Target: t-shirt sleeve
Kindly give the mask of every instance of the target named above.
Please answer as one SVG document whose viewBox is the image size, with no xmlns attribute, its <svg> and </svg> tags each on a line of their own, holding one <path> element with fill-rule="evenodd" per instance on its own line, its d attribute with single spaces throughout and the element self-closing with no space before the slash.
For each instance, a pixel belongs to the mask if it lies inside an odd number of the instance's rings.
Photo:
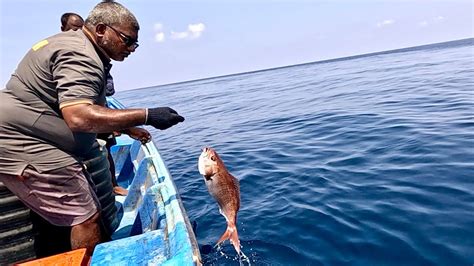
<svg viewBox="0 0 474 266">
<path fill-rule="evenodd" d="M 52 67 L 53 79 L 57 86 L 58 101 L 60 108 L 77 103 L 85 103 L 94 104 L 98 102 L 104 85 L 104 72 L 101 63 L 96 61 L 91 57 L 80 51 L 64 50 L 58 52 L 57 56 L 52 61 Z"/>
</svg>

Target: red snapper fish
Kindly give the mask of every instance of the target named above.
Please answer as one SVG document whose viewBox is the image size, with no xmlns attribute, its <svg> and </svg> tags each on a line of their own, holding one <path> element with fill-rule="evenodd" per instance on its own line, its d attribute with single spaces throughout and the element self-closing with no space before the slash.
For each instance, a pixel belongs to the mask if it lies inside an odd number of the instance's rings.
<svg viewBox="0 0 474 266">
<path fill-rule="evenodd" d="M 239 255 L 241 254 L 240 247 L 240 243 L 236 226 L 237 214 L 240 207 L 240 193 L 238 180 L 228 172 L 223 162 L 213 148 L 206 147 L 203 150 L 199 158 L 198 167 L 199 171 L 204 177 L 205 183 L 210 193 L 218 203 L 220 212 L 225 218 L 227 222 L 227 228 L 223 235 L 221 236 L 216 245 L 218 245 L 229 238 L 230 241 Z"/>
</svg>

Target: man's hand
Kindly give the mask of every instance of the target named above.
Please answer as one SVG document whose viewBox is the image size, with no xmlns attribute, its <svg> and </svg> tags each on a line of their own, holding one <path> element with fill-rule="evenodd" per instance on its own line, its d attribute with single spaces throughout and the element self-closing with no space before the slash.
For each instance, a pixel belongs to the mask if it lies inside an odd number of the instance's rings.
<svg viewBox="0 0 474 266">
<path fill-rule="evenodd" d="M 167 107 L 159 107 L 155 108 L 150 108 L 146 110 L 148 110 L 148 114 L 145 125 L 150 125 L 158 129 L 163 130 L 168 128 L 176 124 L 185 120 L 184 117 L 180 116 L 176 111 L 171 108 Z"/>
<path fill-rule="evenodd" d="M 123 131 L 123 133 L 127 134 L 128 135 L 132 138 L 136 140 L 138 140 L 143 144 L 145 144 L 151 141 L 151 134 L 145 129 L 137 127 L 133 127 Z"/>
</svg>

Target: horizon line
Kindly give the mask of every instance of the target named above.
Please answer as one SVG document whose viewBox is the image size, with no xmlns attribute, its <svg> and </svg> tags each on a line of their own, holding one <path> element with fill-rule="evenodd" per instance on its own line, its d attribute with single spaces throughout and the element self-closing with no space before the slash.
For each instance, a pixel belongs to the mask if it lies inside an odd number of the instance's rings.
<svg viewBox="0 0 474 266">
<path fill-rule="evenodd" d="M 474 36 L 466 38 L 436 43 L 425 44 L 395 49 L 368 53 L 348 56 L 338 58 L 326 59 L 318 61 L 314 61 L 289 65 L 275 67 L 264 69 L 254 70 L 242 72 L 202 78 L 191 80 L 182 81 L 150 86 L 130 89 L 122 91 L 128 91 L 146 89 L 188 83 L 207 80 L 234 76 L 268 71 L 298 66 L 313 64 L 317 64 L 328 63 L 338 61 L 342 61 L 365 57 L 380 55 L 384 54 L 405 52 L 410 50 L 417 49 L 423 49 L 429 46 L 443 45 L 448 43 L 466 41 L 474 41 Z"/>
</svg>

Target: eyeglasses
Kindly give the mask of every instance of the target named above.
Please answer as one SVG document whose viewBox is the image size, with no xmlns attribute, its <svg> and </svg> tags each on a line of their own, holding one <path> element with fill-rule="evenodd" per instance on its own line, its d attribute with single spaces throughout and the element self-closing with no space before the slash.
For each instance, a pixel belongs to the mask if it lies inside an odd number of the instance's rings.
<svg viewBox="0 0 474 266">
<path fill-rule="evenodd" d="M 127 47 L 129 47 L 133 49 L 137 49 L 139 47 L 138 40 L 126 35 L 118 30 L 107 24 L 105 24 L 105 25 L 113 30 L 119 35 L 121 39 Z"/>
</svg>

